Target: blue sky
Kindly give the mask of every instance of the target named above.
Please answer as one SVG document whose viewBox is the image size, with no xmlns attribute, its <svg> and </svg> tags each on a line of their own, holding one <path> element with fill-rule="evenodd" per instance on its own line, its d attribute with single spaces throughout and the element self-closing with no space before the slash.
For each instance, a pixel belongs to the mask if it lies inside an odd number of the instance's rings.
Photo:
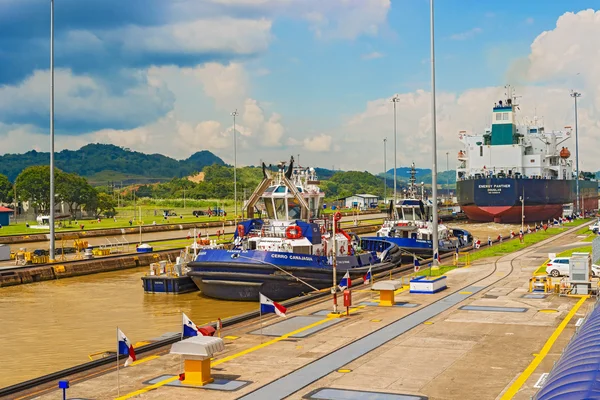
<svg viewBox="0 0 600 400">
<path fill-rule="evenodd" d="M 231 110 L 238 109 L 239 162 L 254 165 L 258 159 L 280 159 L 300 152 L 302 159 L 317 165 L 337 164 L 343 168 L 376 171 L 382 167 L 381 140 L 392 135 L 390 96 L 397 92 L 403 97 L 398 112 L 399 165 L 428 166 L 430 129 L 429 0 L 160 0 L 56 0 L 56 110 L 57 148 L 77 148 L 88 142 L 105 142 L 182 158 L 205 148 L 231 162 L 232 130 Z M 439 154 L 458 150 L 457 130 L 482 129 L 489 118 L 489 107 L 502 93 L 502 85 L 512 83 L 524 97 L 525 108 L 545 115 L 558 129 L 570 121 L 568 90 L 575 86 L 584 91 L 581 122 L 590 148 L 594 146 L 597 108 L 594 84 L 599 82 L 591 37 L 600 33 L 600 13 L 582 11 L 598 5 L 596 1 L 515 1 L 437 0 L 436 5 L 436 65 L 438 97 Z M 49 0 L 0 0 L 0 135 L 8 152 L 48 149 L 48 54 Z M 599 167 L 589 154 L 589 167 Z"/>
</svg>

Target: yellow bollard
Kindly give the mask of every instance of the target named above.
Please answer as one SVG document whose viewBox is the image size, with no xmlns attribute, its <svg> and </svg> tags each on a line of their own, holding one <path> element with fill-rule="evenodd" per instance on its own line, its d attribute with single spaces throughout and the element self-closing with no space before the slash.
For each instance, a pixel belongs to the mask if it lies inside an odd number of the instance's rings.
<svg viewBox="0 0 600 400">
<path fill-rule="evenodd" d="M 202 360 L 185 359 L 184 364 L 185 380 L 182 381 L 183 384 L 202 386 L 214 381 L 211 375 L 210 358 Z"/>
<path fill-rule="evenodd" d="M 381 290 L 380 293 L 380 306 L 394 306 L 395 304 L 395 300 L 394 291 L 392 290 Z"/>
</svg>

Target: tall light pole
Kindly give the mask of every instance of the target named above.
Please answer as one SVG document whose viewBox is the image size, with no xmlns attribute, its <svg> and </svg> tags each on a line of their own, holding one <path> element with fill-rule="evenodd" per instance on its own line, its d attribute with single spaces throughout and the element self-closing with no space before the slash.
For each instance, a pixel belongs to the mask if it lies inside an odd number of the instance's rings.
<svg viewBox="0 0 600 400">
<path fill-rule="evenodd" d="M 50 84 L 51 88 L 50 105 L 50 138 L 51 142 L 50 155 L 50 211 L 49 217 L 50 231 L 50 239 L 49 260 L 54 263 L 55 259 L 55 223 L 54 214 L 55 202 L 54 167 L 54 0 L 50 0 L 51 7 L 50 24 Z"/>
<path fill-rule="evenodd" d="M 234 154 L 234 223 L 237 224 L 237 171 L 236 173 L 237 167 L 237 156 L 236 133 L 236 117 L 239 115 L 236 108 L 231 114 L 233 118 L 233 132 Z"/>
<path fill-rule="evenodd" d="M 393 102 L 394 116 L 394 171 L 393 175 L 394 183 L 393 188 L 394 186 L 394 193 L 393 197 L 394 205 L 395 207 L 397 196 L 397 157 L 396 152 L 397 154 L 396 119 L 396 104 L 399 100 L 399 96 L 397 94 L 390 100 Z"/>
<path fill-rule="evenodd" d="M 576 150 L 576 212 L 578 213 L 580 212 L 579 187 L 579 177 L 578 142 L 578 109 L 577 98 L 581 96 L 581 93 L 574 91 L 572 91 L 570 95 L 574 98 L 575 123 Z"/>
<path fill-rule="evenodd" d="M 520 195 L 520 200 L 522 204 L 522 218 L 521 231 L 524 235 L 524 217 L 525 219 L 524 210 L 524 200 L 525 202 L 524 187 L 523 189 L 523 193 L 521 197 Z"/>
<path fill-rule="evenodd" d="M 436 106 L 435 83 L 435 53 L 434 30 L 434 0 L 430 0 L 430 37 L 431 43 L 430 47 L 431 59 L 431 87 L 432 95 L 431 103 L 432 125 L 432 194 L 433 216 L 432 242 L 433 248 L 433 254 L 432 269 L 439 269 L 437 256 L 439 256 L 438 241 L 438 217 L 437 194 L 437 154 L 436 131 Z"/>
<path fill-rule="evenodd" d="M 386 148 L 387 138 L 383 138 L 384 148 L 384 195 L 384 203 L 386 203 L 387 199 L 387 168 L 386 159 L 387 161 L 386 152 Z"/>
<path fill-rule="evenodd" d="M 447 177 L 446 182 L 447 180 L 447 189 L 446 187 L 447 192 L 448 202 L 450 199 L 449 182 L 449 152 L 446 152 L 447 158 L 447 170 L 446 168 Z"/>
</svg>

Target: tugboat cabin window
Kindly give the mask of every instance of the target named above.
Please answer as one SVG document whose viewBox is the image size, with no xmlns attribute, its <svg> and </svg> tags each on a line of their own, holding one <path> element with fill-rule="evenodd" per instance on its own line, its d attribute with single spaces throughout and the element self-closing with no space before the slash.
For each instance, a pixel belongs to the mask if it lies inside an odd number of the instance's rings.
<svg viewBox="0 0 600 400">
<path fill-rule="evenodd" d="M 297 199 L 293 198 L 289 199 L 288 200 L 289 219 L 300 219 L 301 217 L 301 209 L 300 204 Z"/>
<path fill-rule="evenodd" d="M 279 186 L 275 189 L 275 193 L 285 193 L 287 188 L 284 186 Z"/>
<path fill-rule="evenodd" d="M 286 199 L 284 198 L 275 198 L 274 201 L 275 207 L 276 219 L 280 220 L 284 220 L 287 219 L 286 204 Z"/>
<path fill-rule="evenodd" d="M 275 219 L 275 214 L 273 205 L 272 200 L 271 198 L 265 198 L 261 200 L 263 200 L 268 219 Z"/>
</svg>

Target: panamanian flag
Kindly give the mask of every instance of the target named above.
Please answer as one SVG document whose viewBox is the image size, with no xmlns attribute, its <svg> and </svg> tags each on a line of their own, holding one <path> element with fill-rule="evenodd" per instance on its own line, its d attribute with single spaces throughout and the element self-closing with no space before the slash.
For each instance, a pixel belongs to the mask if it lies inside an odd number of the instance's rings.
<svg viewBox="0 0 600 400">
<path fill-rule="evenodd" d="M 259 293 L 260 301 L 260 310 L 262 314 L 270 313 L 274 313 L 281 317 L 286 317 L 286 313 L 287 309 L 283 306 L 273 301 L 265 296 L 261 293 Z"/>
<path fill-rule="evenodd" d="M 363 276 L 363 280 L 365 284 L 369 284 L 372 278 L 372 276 L 371 267 L 370 267 L 367 273 Z"/>
<path fill-rule="evenodd" d="M 339 286 L 340 290 L 343 290 L 351 287 L 351 280 L 349 275 L 349 271 L 347 271 L 340 282 Z"/>
<path fill-rule="evenodd" d="M 131 362 L 136 361 L 136 357 L 135 352 L 133 346 L 129 340 L 121 330 L 117 328 L 118 345 L 118 349 L 119 355 L 124 355 L 129 356 L 124 365 L 124 367 L 128 366 Z"/>
<path fill-rule="evenodd" d="M 185 313 L 182 313 L 183 322 L 183 336 L 186 337 L 198 336 L 199 332 L 198 328 Z"/>
</svg>

